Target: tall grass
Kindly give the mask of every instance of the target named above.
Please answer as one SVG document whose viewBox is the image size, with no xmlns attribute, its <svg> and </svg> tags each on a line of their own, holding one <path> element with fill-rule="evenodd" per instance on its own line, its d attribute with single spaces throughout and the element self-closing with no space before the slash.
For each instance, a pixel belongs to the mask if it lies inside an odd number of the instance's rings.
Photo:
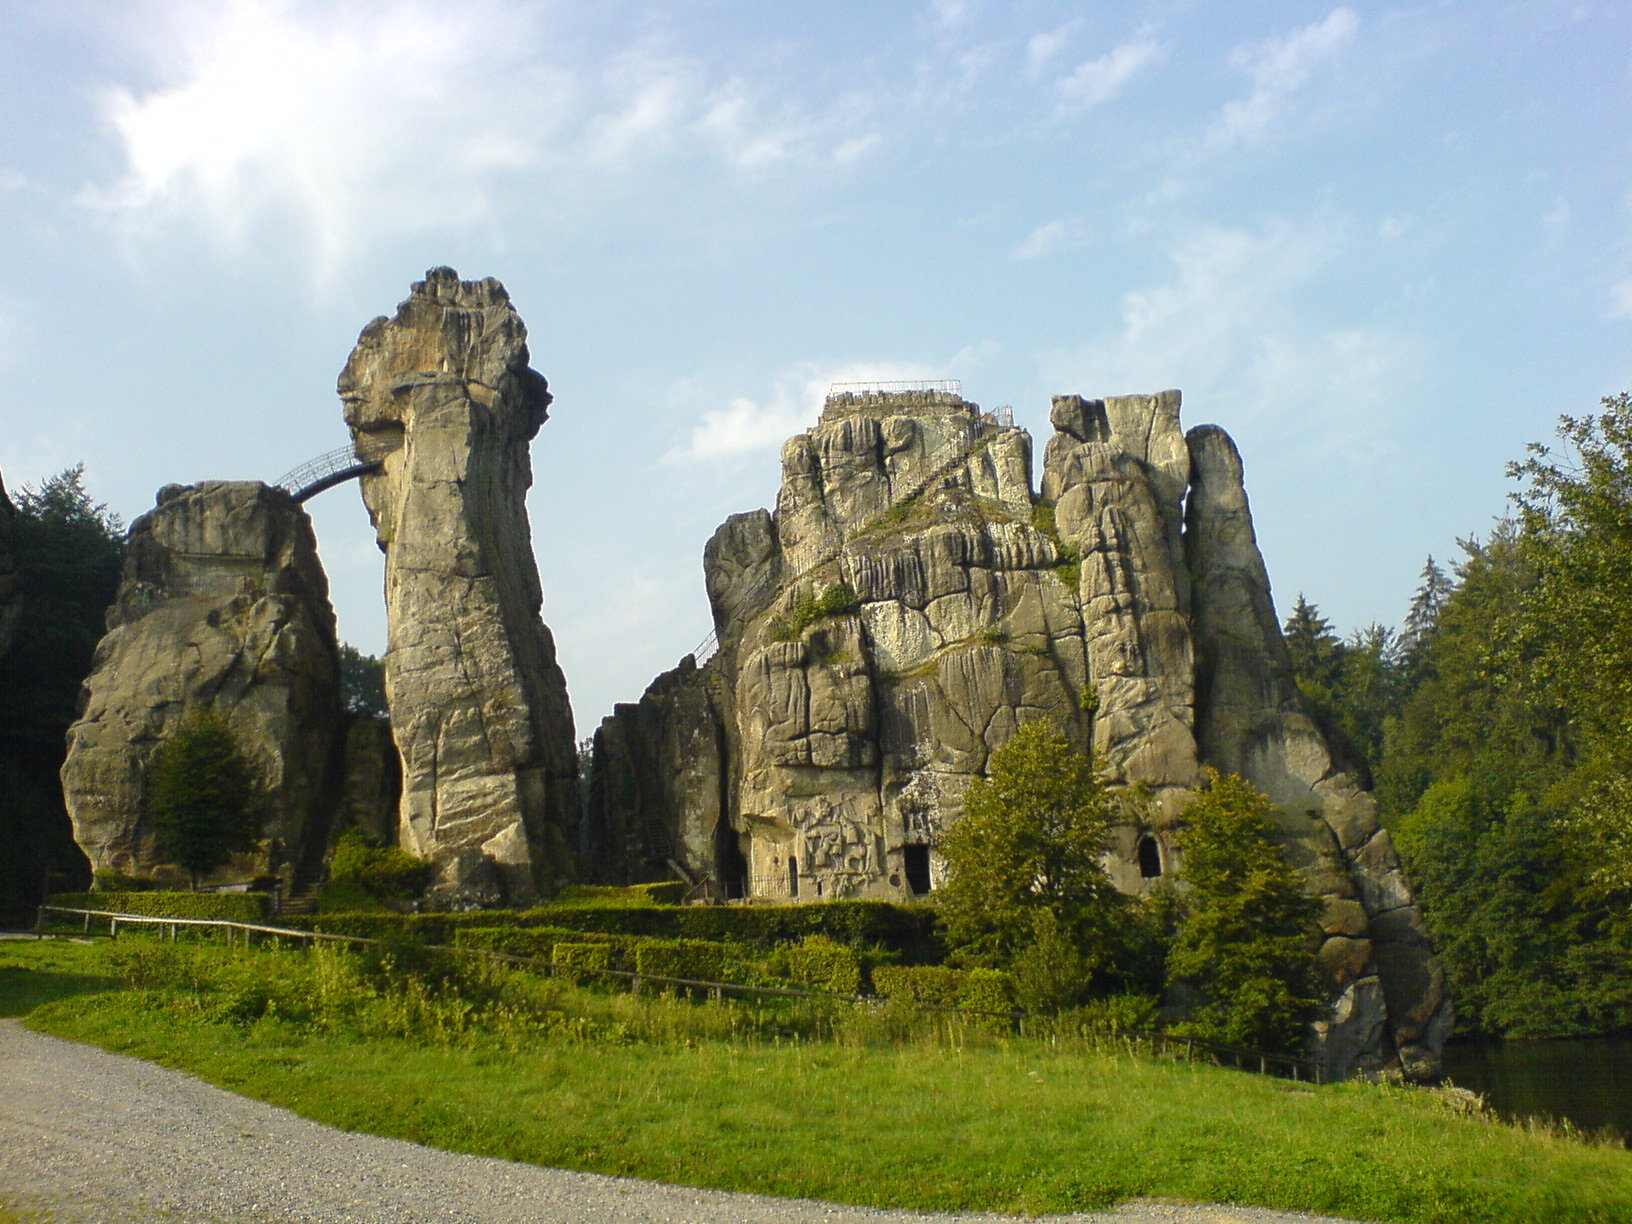
<svg viewBox="0 0 1632 1224">
<path fill-rule="evenodd" d="M 1385 1221 L 1632 1220 L 1632 1156 L 1617 1147 L 1461 1115 L 1432 1093 L 1354 1083 L 1319 1088 L 1143 1056 L 1084 1024 L 1062 1024 L 1045 1039 L 1023 1038 L 954 1017 L 779 999 L 749 1006 L 682 997 L 605 994 L 526 973 L 411 953 L 249 951 L 123 941 L 66 955 L 24 945 L 0 947 L 0 961 L 36 974 L 117 975 L 123 987 L 46 1003 L 28 1017 L 37 1028 L 168 1063 L 324 1122 L 462 1151 L 685 1184 L 917 1209 L 1047 1212 L 1092 1209 L 1141 1195 L 1254 1204 Z"/>
</svg>

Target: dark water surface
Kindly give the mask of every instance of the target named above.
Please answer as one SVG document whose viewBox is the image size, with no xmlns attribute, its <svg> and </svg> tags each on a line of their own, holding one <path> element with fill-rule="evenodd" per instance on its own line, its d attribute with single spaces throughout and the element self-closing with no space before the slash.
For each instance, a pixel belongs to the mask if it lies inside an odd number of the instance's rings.
<svg viewBox="0 0 1632 1224">
<path fill-rule="evenodd" d="M 1494 1108 L 1508 1117 L 1534 1116 L 1566 1119 L 1587 1133 L 1612 1128 L 1624 1139 L 1632 1136 L 1632 1037 L 1448 1045 L 1444 1052 L 1444 1075 L 1459 1086 L 1483 1094 Z"/>
</svg>

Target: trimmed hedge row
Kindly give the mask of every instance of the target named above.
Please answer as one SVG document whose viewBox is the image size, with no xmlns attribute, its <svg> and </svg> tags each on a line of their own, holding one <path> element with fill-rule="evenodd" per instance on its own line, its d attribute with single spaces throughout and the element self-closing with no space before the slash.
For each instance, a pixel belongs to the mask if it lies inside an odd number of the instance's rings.
<svg viewBox="0 0 1632 1224">
<path fill-rule="evenodd" d="M 861 992 L 863 973 L 861 960 L 853 949 L 832 943 L 809 942 L 803 945 L 786 948 L 784 952 L 790 976 L 794 981 L 813 990 L 842 995 L 855 995 Z"/>
<path fill-rule="evenodd" d="M 961 970 L 935 966 L 904 967 L 898 966 L 880 966 L 873 969 L 872 977 L 875 993 L 882 997 L 900 999 L 920 1005 L 981 1011 L 1006 1012 L 1014 1008 L 1014 984 L 1009 974 L 991 969 Z"/>
<path fill-rule="evenodd" d="M 616 907 L 621 906 L 679 905 L 689 888 L 683 881 L 661 881 L 627 886 L 589 885 L 572 885 L 560 890 L 553 903 L 591 904 Z"/>
<path fill-rule="evenodd" d="M 603 936 L 638 936 L 768 946 L 776 944 L 797 945 L 816 936 L 855 949 L 882 947 L 908 963 L 934 963 L 943 953 L 934 911 L 926 906 L 906 906 L 874 901 L 838 901 L 786 906 L 710 906 L 617 905 L 565 901 L 521 911 L 494 910 L 427 914 L 347 913 L 285 919 L 291 927 L 396 941 L 451 942 L 456 931 L 469 927 L 549 928 Z"/>
<path fill-rule="evenodd" d="M 944 953 L 933 909 L 927 906 L 909 906 L 880 901 L 831 901 L 801 905 L 642 907 L 591 907 L 564 903 L 541 908 L 549 924 L 600 933 L 655 936 L 757 944 L 797 944 L 817 935 L 853 948 L 882 947 L 913 963 L 936 962 Z"/>
<path fill-rule="evenodd" d="M 101 892 L 58 894 L 48 898 L 47 905 L 156 917 L 204 919 L 263 924 L 267 920 L 270 898 L 264 893 L 205 893 L 162 891 L 140 891 L 136 892 Z"/>
</svg>

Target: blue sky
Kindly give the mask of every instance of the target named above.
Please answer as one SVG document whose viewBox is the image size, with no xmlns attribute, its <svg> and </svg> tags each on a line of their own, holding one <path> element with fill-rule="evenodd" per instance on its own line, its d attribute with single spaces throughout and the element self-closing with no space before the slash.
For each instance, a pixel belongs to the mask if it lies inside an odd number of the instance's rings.
<svg viewBox="0 0 1632 1224">
<path fill-rule="evenodd" d="M 1632 8 L 1625 3 L 1006 3 L 623 3 L 12 0 L 0 9 L 0 470 L 11 488 L 83 460 L 92 493 L 132 519 L 165 482 L 277 476 L 345 439 L 333 383 L 360 329 L 434 264 L 507 283 L 557 401 L 533 448 L 532 522 L 547 608 L 583 735 L 708 632 L 700 550 L 726 514 L 772 503 L 782 439 L 811 423 L 832 380 L 955 377 L 984 408 L 1010 404 L 1043 444 L 1049 396 L 1183 389 L 1185 424 L 1221 423 L 1241 444 L 1261 543 L 1283 615 L 1302 590 L 1343 629 L 1401 618 L 1425 556 L 1454 557 L 1454 538 L 1486 530 L 1510 487 L 1502 468 L 1565 414 L 1632 385 Z M 311 502 L 346 639 L 372 652 L 385 648 L 380 563 L 354 486 Z"/>
</svg>

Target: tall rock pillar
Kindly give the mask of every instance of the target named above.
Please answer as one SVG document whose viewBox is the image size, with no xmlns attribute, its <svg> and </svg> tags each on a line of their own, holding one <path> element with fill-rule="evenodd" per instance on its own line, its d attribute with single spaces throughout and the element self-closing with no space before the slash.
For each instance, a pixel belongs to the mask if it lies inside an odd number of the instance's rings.
<svg viewBox="0 0 1632 1224">
<path fill-rule="evenodd" d="M 399 838 L 407 848 L 437 864 L 441 891 L 486 902 L 524 902 L 570 878 L 577 817 L 576 760 L 570 704 L 550 633 L 540 619 L 542 592 L 532 551 L 524 498 L 531 483 L 529 443 L 545 420 L 551 398 L 544 378 L 530 368 L 525 327 L 498 280 L 461 281 L 452 269 L 436 268 L 413 287 L 393 318 L 377 318 L 364 329 L 338 383 L 346 421 L 356 441 L 392 446 L 379 471 L 362 479 L 362 493 L 385 558 L 389 640 L 385 663 L 386 694 L 403 767 Z"/>
</svg>

